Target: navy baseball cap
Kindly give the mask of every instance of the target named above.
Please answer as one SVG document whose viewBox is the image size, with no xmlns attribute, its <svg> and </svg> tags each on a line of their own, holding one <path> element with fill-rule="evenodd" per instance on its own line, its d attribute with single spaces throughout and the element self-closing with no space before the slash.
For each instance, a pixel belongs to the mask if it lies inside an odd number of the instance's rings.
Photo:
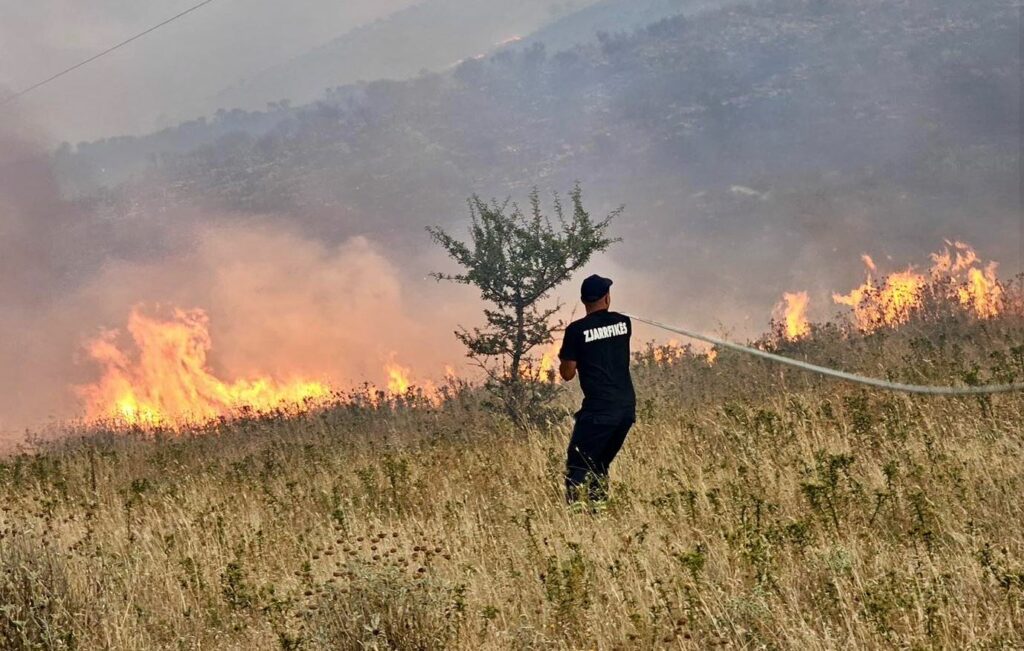
<svg viewBox="0 0 1024 651">
<path fill-rule="evenodd" d="M 588 277 L 582 282 L 581 289 L 581 298 L 584 303 L 591 303 L 597 301 L 604 297 L 608 293 L 613 281 L 595 274 Z"/>
</svg>

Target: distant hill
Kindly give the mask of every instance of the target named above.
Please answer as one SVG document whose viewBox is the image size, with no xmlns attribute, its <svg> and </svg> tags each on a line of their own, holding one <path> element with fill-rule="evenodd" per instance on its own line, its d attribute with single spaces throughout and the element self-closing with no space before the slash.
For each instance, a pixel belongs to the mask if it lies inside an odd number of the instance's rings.
<svg viewBox="0 0 1024 651">
<path fill-rule="evenodd" d="M 522 49 L 541 42 L 549 51 L 565 50 L 594 39 L 598 33 L 631 32 L 664 19 L 680 15 L 692 16 L 704 11 L 708 11 L 739 3 L 743 0 L 601 0 L 540 29 L 510 47 Z"/>
<path fill-rule="evenodd" d="M 319 102 L 291 110 L 290 119 L 264 137 L 234 138 L 170 163 L 170 169 L 195 191 L 225 196 L 207 169 L 251 168 L 251 156 L 267 171 L 286 155 L 290 169 L 273 171 L 278 183 L 300 178 L 304 195 L 312 174 L 351 179 L 362 197 L 380 181 L 382 196 L 392 196 L 388 181 L 401 171 L 406 187 L 441 173 L 459 181 L 456 187 L 518 187 L 570 169 L 622 176 L 622 170 L 652 167 L 703 184 L 720 178 L 852 168 L 898 159 L 944 139 L 956 144 L 1001 144 L 1015 131 L 1015 79 L 1004 60 L 1016 34 L 1000 21 L 1010 15 L 1010 0 L 970 3 L 918 0 L 841 2 L 837 0 L 778 0 L 663 21 L 632 34 L 606 35 L 592 43 L 556 54 L 534 47 L 462 63 L 449 74 L 427 76 L 407 82 L 374 82 L 336 90 Z M 351 187 L 333 182 L 323 201 L 336 189 L 352 203 Z M 279 186 L 269 204 L 279 209 L 285 202 Z M 246 207 L 257 208 L 265 203 L 252 195 Z"/>
<path fill-rule="evenodd" d="M 487 53 L 506 41 L 527 35 L 595 0 L 519 0 L 512 2 L 501 0 L 424 0 L 387 18 L 356 29 L 289 61 L 223 91 L 216 98 L 222 106 L 250 109 L 262 108 L 266 102 L 286 98 L 295 103 L 312 101 L 329 88 L 362 80 L 409 78 L 424 70 L 439 70 L 453 65 L 462 59 Z"/>
<path fill-rule="evenodd" d="M 921 256 L 944 238 L 966 238 L 992 257 L 1016 258 L 1016 246 L 1003 235 L 1016 231 L 1019 75 L 1017 9 L 1013 0 L 768 0 L 670 18 L 631 33 L 606 34 L 560 53 L 537 44 L 465 61 L 449 71 L 404 81 L 375 81 L 336 88 L 314 103 L 285 109 L 278 124 L 264 133 L 242 129 L 187 152 L 161 156 L 148 175 L 105 194 L 99 205 L 112 218 L 146 218 L 173 204 L 213 206 L 216 213 L 269 213 L 285 216 L 294 227 L 330 239 L 368 233 L 392 245 L 421 243 L 423 224 L 461 221 L 467 194 L 523 197 L 531 186 L 563 189 L 581 179 L 596 211 L 627 203 L 627 215 L 618 226 L 627 242 L 619 249 L 639 271 L 685 282 L 681 297 L 700 298 L 700 287 L 731 285 L 741 306 L 777 298 L 777 287 L 749 283 L 751 277 L 831 273 L 847 278 L 858 271 L 858 253 L 883 247 L 894 255 Z M 65 151 L 62 165 L 89 165 L 83 155 Z M 849 267 L 836 268 L 836 251 L 848 252 Z M 237 117 L 258 122 L 262 112 Z"/>
<path fill-rule="evenodd" d="M 291 114 L 290 102 L 273 102 L 265 111 L 221 110 L 209 118 L 203 117 L 143 136 L 120 136 L 77 144 L 63 143 L 54 154 L 53 163 L 64 193 L 72 197 L 84 196 L 125 183 L 157 165 L 165 158 L 184 154 L 226 137 L 235 137 L 241 134 L 257 137 L 267 134 Z"/>
<path fill-rule="evenodd" d="M 596 0 L 525 0 L 511 4 L 498 0 L 422 0 L 412 6 L 366 26 L 359 27 L 300 56 L 226 88 L 205 104 L 225 107 L 209 117 L 201 117 L 150 135 L 114 137 L 77 145 L 78 156 L 68 156 L 74 149 L 65 144 L 56 160 L 65 190 L 73 197 L 122 183 L 163 157 L 184 153 L 231 133 L 260 137 L 292 113 L 290 107 L 311 101 L 340 86 L 363 80 L 411 78 L 423 71 L 449 69 L 464 59 L 488 54 L 560 18 L 574 16 Z"/>
<path fill-rule="evenodd" d="M 340 87 L 358 80 L 405 79 L 427 69 L 452 68 L 466 59 L 496 52 L 521 52 L 541 44 L 550 53 L 596 42 L 599 34 L 626 34 L 664 19 L 680 15 L 691 16 L 733 4 L 739 0 L 576 0 L 568 2 L 533 0 L 507 7 L 494 1 L 425 0 L 390 17 L 359 28 L 313 50 L 221 92 L 214 102 L 231 107 L 149 135 L 115 137 L 77 144 L 77 150 L 65 144 L 56 159 L 66 193 L 77 197 L 100 188 L 119 185 L 166 157 L 182 154 L 231 134 L 261 137 L 295 113 L 294 107 L 327 94 L 344 95 L 348 92 Z"/>
</svg>

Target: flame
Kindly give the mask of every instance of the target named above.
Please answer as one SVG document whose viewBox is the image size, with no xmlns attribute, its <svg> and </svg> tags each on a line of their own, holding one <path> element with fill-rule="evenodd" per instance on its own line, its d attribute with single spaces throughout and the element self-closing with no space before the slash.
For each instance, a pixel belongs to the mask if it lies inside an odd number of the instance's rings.
<svg viewBox="0 0 1024 651">
<path fill-rule="evenodd" d="M 873 275 L 878 270 L 871 257 L 865 253 L 862 258 L 867 268 L 866 282 L 845 295 L 833 294 L 834 302 L 852 307 L 856 326 L 864 332 L 871 332 L 883 327 L 895 327 L 907 322 L 913 313 L 922 307 L 924 290 L 929 286 L 929 279 L 912 268 L 887 276 L 881 284 L 874 282 Z M 988 319 L 997 315 L 1003 310 L 1003 289 L 997 277 L 997 263 L 993 262 L 982 268 L 978 254 L 966 243 L 947 241 L 944 250 L 931 254 L 930 280 L 933 286 L 949 288 L 949 296 L 978 318 Z"/>
<path fill-rule="evenodd" d="M 387 390 L 390 395 L 397 396 L 405 395 L 413 384 L 410 379 L 411 373 L 410 369 L 391 361 L 385 366 L 385 370 L 388 376 L 387 386 Z"/>
<path fill-rule="evenodd" d="M 972 309 L 979 318 L 987 319 L 998 315 L 1003 310 L 1003 290 L 998 281 L 996 271 L 998 266 L 997 262 L 990 262 L 983 270 L 976 268 L 969 269 L 966 284 L 956 291 L 961 304 Z"/>
<path fill-rule="evenodd" d="M 332 397 L 328 387 L 318 382 L 305 380 L 284 383 L 269 377 L 228 382 L 217 377 L 208 367 L 208 354 L 212 347 L 208 326 L 209 320 L 204 310 L 174 310 L 172 319 L 164 320 L 146 315 L 138 305 L 130 312 L 127 328 L 135 349 L 131 353 L 119 348 L 116 342 L 119 332 L 108 331 L 86 345 L 87 356 L 103 368 L 102 376 L 96 383 L 76 388 L 84 403 L 86 419 L 107 421 L 130 426 L 165 426 L 176 427 L 207 422 L 244 413 L 265 413 L 284 408 L 306 408 L 315 404 L 324 404 Z"/>
<path fill-rule="evenodd" d="M 560 345 L 558 341 L 553 341 L 542 355 L 538 367 L 538 378 L 543 381 L 557 382 L 557 369 L 560 364 L 558 354 L 560 350 Z"/>
<path fill-rule="evenodd" d="M 525 358 L 521 364 L 518 375 L 525 380 L 532 380 L 540 382 L 555 383 L 559 381 L 558 369 L 560 362 L 558 355 L 561 345 L 559 341 L 555 340 L 550 343 L 539 358 Z"/>
<path fill-rule="evenodd" d="M 654 348 L 653 353 L 654 360 L 657 364 L 666 365 L 670 365 L 678 361 L 684 357 L 686 353 L 686 348 L 680 344 L 678 340 L 672 339 L 665 344 Z"/>
<path fill-rule="evenodd" d="M 980 260 L 975 251 L 968 245 L 958 241 L 954 242 L 947 241 L 944 251 L 932 254 L 932 277 L 937 278 L 947 277 L 953 280 L 955 296 L 963 307 L 967 308 L 980 318 L 987 319 L 998 315 L 1003 309 L 1003 289 L 998 280 L 997 273 L 998 263 L 991 261 L 984 268 L 980 268 Z"/>
<path fill-rule="evenodd" d="M 677 339 L 671 339 L 664 344 L 658 345 L 651 344 L 649 349 L 651 357 L 656 365 L 671 366 L 680 362 L 689 356 L 696 360 L 700 353 L 694 351 L 693 347 L 681 344 Z M 703 351 L 704 360 L 708 366 L 713 366 L 716 362 L 718 355 L 718 350 L 712 346 Z"/>
<path fill-rule="evenodd" d="M 922 306 L 922 291 L 926 284 L 926 278 L 909 268 L 905 271 L 892 274 L 886 277 L 881 285 L 875 283 L 869 270 L 865 283 L 853 290 L 848 295 L 833 294 L 833 299 L 836 303 L 850 306 L 854 312 L 854 320 L 858 328 L 866 332 L 871 332 L 883 326 L 895 326 L 905 323 L 914 311 Z"/>
<path fill-rule="evenodd" d="M 972 268 L 979 260 L 978 256 L 970 246 L 959 241 L 951 242 L 946 240 L 947 247 L 941 252 L 931 253 L 933 264 L 931 270 L 933 277 L 956 275 Z M 952 253 L 949 247 L 953 247 Z"/>
<path fill-rule="evenodd" d="M 391 352 L 389 361 L 384 365 L 384 371 L 387 377 L 386 388 L 382 390 L 371 384 L 366 385 L 366 394 L 365 398 L 371 405 L 384 406 L 393 403 L 398 399 L 406 398 L 425 401 L 436 406 L 443 403 L 443 393 L 435 382 L 426 379 L 420 380 L 413 380 L 413 370 L 395 361 L 397 353 Z M 449 382 L 457 377 L 454 367 L 447 364 L 444 368 L 445 379 Z"/>
<path fill-rule="evenodd" d="M 810 332 L 810 326 L 806 316 L 807 309 L 809 302 L 809 297 L 806 291 L 791 293 L 784 293 L 782 302 L 776 308 L 776 312 L 783 324 L 784 328 L 783 335 L 789 341 L 794 341 L 807 336 Z"/>
</svg>

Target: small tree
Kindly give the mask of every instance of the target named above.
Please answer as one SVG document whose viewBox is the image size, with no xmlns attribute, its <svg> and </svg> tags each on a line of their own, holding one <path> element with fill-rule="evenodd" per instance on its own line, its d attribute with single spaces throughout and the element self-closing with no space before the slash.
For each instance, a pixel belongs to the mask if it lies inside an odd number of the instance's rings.
<svg viewBox="0 0 1024 651">
<path fill-rule="evenodd" d="M 527 215 L 511 200 L 485 202 L 475 195 L 468 200 L 472 220 L 469 243 L 458 241 L 439 227 L 427 228 L 431 235 L 465 271 L 458 274 L 434 273 L 434 278 L 478 287 L 482 298 L 493 306 L 484 310 L 487 327 L 469 330 L 462 328 L 454 334 L 467 347 L 467 354 L 487 375 L 486 386 L 499 401 L 505 413 L 520 427 L 545 417 L 558 389 L 552 378 L 538 378 L 534 349 L 553 342 L 552 334 L 565 324 L 549 322 L 562 305 L 541 309 L 540 304 L 554 288 L 566 281 L 598 252 L 606 250 L 617 240 L 607 237 L 610 221 L 622 212 L 622 207 L 596 223 L 583 206 L 581 190 L 578 183 L 571 192 L 572 212 L 567 216 L 558 195 L 554 196 L 555 225 L 541 210 L 539 194 L 536 188 L 530 194 L 530 211 Z"/>
</svg>

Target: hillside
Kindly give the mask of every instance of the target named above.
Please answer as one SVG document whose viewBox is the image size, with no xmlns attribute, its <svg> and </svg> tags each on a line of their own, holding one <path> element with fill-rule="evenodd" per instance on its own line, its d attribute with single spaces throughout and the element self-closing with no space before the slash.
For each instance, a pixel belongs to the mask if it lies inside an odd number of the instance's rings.
<svg viewBox="0 0 1024 651">
<path fill-rule="evenodd" d="M 568 427 L 567 418 L 522 436 L 481 404 L 474 390 L 462 388 L 439 407 L 409 395 L 381 404 L 356 403 L 298 417 L 285 414 L 223 422 L 185 434 L 79 431 L 89 438 L 0 461 L 0 641 L 5 649 L 228 649 L 787 648 L 1018 648 L 1024 644 L 1024 491 L 1023 398 L 1018 394 L 962 399 L 910 397 L 861 389 L 777 368 L 723 351 L 714 360 L 686 349 L 641 350 L 633 367 L 641 400 L 638 423 L 613 469 L 613 499 L 599 514 L 573 513 L 562 503 L 560 478 Z M 1018 344 L 1024 335 L 1019 288 L 1007 295 L 1007 312 L 979 321 L 943 312 L 864 337 L 844 323 L 815 325 L 807 338 L 791 344 L 767 334 L 760 345 L 815 361 L 908 381 L 931 383 L 1011 381 L 1024 377 Z"/>
<path fill-rule="evenodd" d="M 212 113 L 150 135 L 113 137 L 76 145 L 80 165 L 61 165 L 67 193 L 76 196 L 123 183 L 166 155 L 182 154 L 235 132 L 260 137 L 285 120 L 290 106 L 311 102 L 329 89 L 363 80 L 411 78 L 426 70 L 443 70 L 463 59 L 491 52 L 512 37 L 529 33 L 567 14 L 572 14 L 594 0 L 531 0 L 512 4 L 474 0 L 417 0 L 394 14 L 356 28 L 297 57 L 243 79 L 196 104 L 205 107 L 221 107 Z M 67 163 L 71 145 L 65 142 L 56 159 Z"/>
<path fill-rule="evenodd" d="M 374 82 L 334 90 L 315 103 L 300 107 L 271 134 L 243 138 L 221 162 L 226 171 L 250 161 L 272 171 L 278 158 L 288 155 L 290 177 L 305 177 L 308 164 L 377 177 L 424 161 L 450 170 L 466 183 L 509 183 L 515 173 L 541 179 L 563 168 L 605 172 L 612 159 L 670 169 L 674 176 L 702 186 L 727 173 L 738 178 L 812 169 L 849 169 L 904 160 L 935 144 L 981 146 L 1004 142 L 1014 126 L 1014 80 L 1006 56 L 1013 54 L 1012 3 L 996 0 L 968 4 L 906 0 L 897 3 L 776 1 L 671 19 L 632 34 L 606 36 L 603 41 L 565 51 L 528 48 L 526 52 L 502 52 L 484 60 L 466 61 L 454 72 L 401 83 Z M 627 22 L 621 6 L 602 2 L 556 24 L 588 30 L 595 24 L 589 16 L 600 9 Z M 201 150 L 174 167 L 182 175 L 207 173 Z M 221 130 L 252 114 L 231 111 Z M 238 207 L 271 205 L 256 196 L 244 198 Z M 230 195 L 231 189 L 214 186 L 203 194 Z M 253 135 L 253 129 L 241 122 L 235 130 Z M 474 178 L 471 171 L 487 169 L 488 177 Z M 354 183 L 336 186 L 351 195 Z M 88 166 L 87 151 L 75 162 Z M 300 190 L 285 177 L 289 191 Z M 431 151 L 428 161 L 416 158 Z"/>
<path fill-rule="evenodd" d="M 423 0 L 389 17 L 356 29 L 279 66 L 265 71 L 218 94 L 216 100 L 220 105 L 245 109 L 262 108 L 266 102 L 286 98 L 297 104 L 315 100 L 327 89 L 362 80 L 410 78 L 425 70 L 440 70 L 451 66 L 463 59 L 488 53 L 505 40 L 531 32 L 594 0 L 528 0 L 512 3 L 489 0 Z"/>
<path fill-rule="evenodd" d="M 763 3 L 669 19 L 627 35 L 606 35 L 594 43 L 558 53 L 536 46 L 463 63 L 452 71 L 403 82 L 380 81 L 338 88 L 313 104 L 290 109 L 285 120 L 263 136 L 238 132 L 186 154 L 162 157 L 147 179 L 104 194 L 102 213 L 121 220 L 179 205 L 200 205 L 222 213 L 269 213 L 283 216 L 298 229 L 331 239 L 366 233 L 398 247 L 418 246 L 424 224 L 462 220 L 464 198 L 474 191 L 489 196 L 523 195 L 532 184 L 555 190 L 582 179 L 599 207 L 626 203 L 628 220 L 622 223 L 626 257 L 661 286 L 670 282 L 696 288 L 713 281 L 735 288 L 731 303 L 764 307 L 778 296 L 779 285 L 763 286 L 749 279 L 777 278 L 776 283 L 806 283 L 816 274 L 850 276 L 860 253 L 884 244 L 888 256 L 920 256 L 922 243 L 964 238 L 1001 260 L 1018 256 L 1002 234 L 1017 222 L 1017 97 L 1015 8 L 1006 0 L 976 2 L 771 0 Z M 61 165 L 89 167 L 85 158 L 70 152 Z M 675 298 L 702 302 L 706 293 L 696 289 Z M 734 242 L 758 240 L 755 254 Z M 837 250 L 850 262 L 836 269 Z M 712 268 L 733 278 L 710 278 Z"/>
<path fill-rule="evenodd" d="M 595 39 L 599 33 L 628 33 L 665 19 L 679 15 L 692 16 L 702 12 L 718 9 L 738 2 L 730 0 L 601 0 L 595 3 L 556 21 L 538 30 L 509 47 L 517 49 L 528 48 L 537 43 L 543 44 L 548 50 L 554 52 L 567 50 Z"/>
</svg>

